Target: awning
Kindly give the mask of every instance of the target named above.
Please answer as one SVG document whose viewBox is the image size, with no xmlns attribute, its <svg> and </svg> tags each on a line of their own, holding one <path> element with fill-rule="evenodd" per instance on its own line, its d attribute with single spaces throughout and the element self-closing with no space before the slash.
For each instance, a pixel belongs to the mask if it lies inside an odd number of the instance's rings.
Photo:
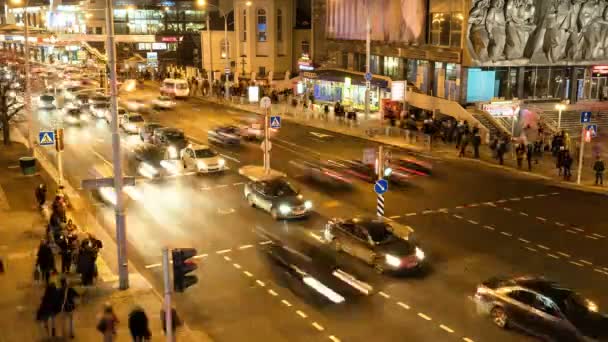
<svg viewBox="0 0 608 342">
<path fill-rule="evenodd" d="M 342 69 L 326 68 L 321 68 L 314 71 L 315 77 L 306 77 L 311 76 L 311 72 L 305 72 L 304 77 L 330 81 L 337 82 L 344 82 L 347 77 L 351 79 L 351 84 L 362 85 L 364 86 L 366 82 L 365 80 L 364 73 L 353 71 L 346 70 Z M 390 78 L 385 76 L 373 75 L 370 82 L 372 86 L 381 88 L 390 89 Z"/>
</svg>

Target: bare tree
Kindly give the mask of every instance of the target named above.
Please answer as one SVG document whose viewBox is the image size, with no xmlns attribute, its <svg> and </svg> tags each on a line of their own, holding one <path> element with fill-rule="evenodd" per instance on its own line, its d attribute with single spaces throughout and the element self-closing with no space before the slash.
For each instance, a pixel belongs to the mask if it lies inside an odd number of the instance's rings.
<svg viewBox="0 0 608 342">
<path fill-rule="evenodd" d="M 18 73 L 8 70 L 10 71 L 3 71 L 0 75 L 0 123 L 3 134 L 4 145 L 10 145 L 10 125 L 19 113 L 23 110 L 24 106 L 23 102 L 18 100 L 18 96 L 17 95 L 20 81 Z"/>
</svg>

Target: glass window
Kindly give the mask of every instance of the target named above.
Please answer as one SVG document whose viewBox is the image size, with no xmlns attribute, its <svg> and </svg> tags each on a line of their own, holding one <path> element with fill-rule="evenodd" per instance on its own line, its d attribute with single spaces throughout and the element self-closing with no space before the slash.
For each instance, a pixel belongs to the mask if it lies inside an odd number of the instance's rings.
<svg viewBox="0 0 608 342">
<path fill-rule="evenodd" d="M 242 34 L 241 41 L 246 42 L 247 40 L 247 11 L 245 8 L 242 13 Z"/>
<path fill-rule="evenodd" d="M 348 52 L 342 52 L 341 61 L 341 67 L 344 69 L 348 69 Z"/>
<path fill-rule="evenodd" d="M 458 12 L 459 13 L 452 13 L 450 25 L 450 47 L 461 47 L 462 26 L 463 20 L 463 14 Z"/>
<path fill-rule="evenodd" d="M 222 39 L 220 42 L 220 50 L 221 58 L 223 59 L 230 58 L 230 42 L 227 40 Z"/>
<path fill-rule="evenodd" d="M 266 11 L 263 9 L 259 9 L 257 12 L 257 33 L 258 41 L 261 42 L 266 42 L 267 40 L 267 20 Z"/>
<path fill-rule="evenodd" d="M 516 291 L 511 291 L 508 295 L 509 297 L 522 303 L 527 305 L 532 306 L 535 304 L 536 300 L 536 295 L 530 292 L 521 290 L 514 290 Z"/>
<path fill-rule="evenodd" d="M 380 74 L 380 56 L 376 55 L 371 55 L 370 58 L 370 72 L 374 74 Z"/>
<path fill-rule="evenodd" d="M 399 77 L 399 74 L 401 59 L 397 57 L 384 56 L 384 67 L 383 74 L 390 77 L 394 78 Z"/>
<path fill-rule="evenodd" d="M 464 15 L 460 12 L 449 12 L 445 13 L 430 13 L 430 20 L 429 41 L 431 45 L 435 45 L 457 47 L 461 47 L 462 28 Z"/>
<path fill-rule="evenodd" d="M 283 37 L 283 28 L 282 11 L 281 9 L 277 9 L 277 41 L 282 41 Z"/>
</svg>

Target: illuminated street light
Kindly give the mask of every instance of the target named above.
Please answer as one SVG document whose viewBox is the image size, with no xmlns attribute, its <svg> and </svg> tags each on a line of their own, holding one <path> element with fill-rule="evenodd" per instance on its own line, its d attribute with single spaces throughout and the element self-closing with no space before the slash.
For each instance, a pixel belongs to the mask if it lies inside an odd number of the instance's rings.
<svg viewBox="0 0 608 342">
<path fill-rule="evenodd" d="M 165 6 L 164 9 L 165 12 L 169 11 L 171 9 L 167 6 Z"/>
<path fill-rule="evenodd" d="M 558 130 L 561 129 L 561 123 L 562 111 L 566 109 L 566 105 L 562 103 L 558 104 L 557 103 L 555 107 L 558 111 L 558 117 L 557 128 Z"/>
</svg>

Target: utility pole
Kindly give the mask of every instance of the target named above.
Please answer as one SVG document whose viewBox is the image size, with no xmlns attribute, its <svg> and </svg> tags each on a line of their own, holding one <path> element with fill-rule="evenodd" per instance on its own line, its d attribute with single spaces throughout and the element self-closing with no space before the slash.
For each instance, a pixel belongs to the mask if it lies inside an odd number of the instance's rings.
<svg viewBox="0 0 608 342">
<path fill-rule="evenodd" d="M 114 26 L 112 5 L 112 1 L 108 0 L 106 8 L 106 25 L 108 65 L 110 74 L 111 114 L 112 158 L 113 166 L 114 186 L 116 197 L 115 213 L 117 252 L 119 280 L 119 289 L 124 290 L 129 288 L 128 272 L 126 230 L 125 203 L 123 189 L 123 180 L 121 159 L 120 138 L 118 130 L 117 99 L 116 51 L 115 50 Z"/>
<path fill-rule="evenodd" d="M 63 161 L 62 156 L 64 148 L 64 130 L 62 127 L 58 127 L 55 131 L 55 142 L 57 162 L 58 172 L 58 185 L 61 186 L 63 185 Z"/>
<path fill-rule="evenodd" d="M 28 116 L 28 142 L 31 155 L 34 156 L 34 134 L 33 130 L 34 120 L 34 114 L 32 110 L 31 103 L 31 83 L 30 60 L 29 37 L 29 17 L 27 9 L 29 5 L 29 0 L 25 2 L 25 7 L 23 12 L 24 20 L 24 37 L 25 35 L 24 49 L 25 59 L 24 63 L 25 71 L 25 90 L 24 107 L 26 112 Z"/>
<path fill-rule="evenodd" d="M 366 19 L 366 74 L 370 74 L 370 65 L 371 43 L 371 27 L 369 5 L 369 0 L 366 0 L 366 8 L 367 12 Z M 369 119 L 370 109 L 370 89 L 371 85 L 369 81 L 366 80 L 365 101 L 365 119 Z"/>
<path fill-rule="evenodd" d="M 269 112 L 271 105 L 271 99 L 265 95 L 260 101 L 260 106 L 264 109 L 265 113 L 264 118 L 265 122 L 264 127 L 264 140 L 263 144 L 264 158 L 264 168 L 265 174 L 270 174 L 270 151 L 271 147 L 269 137 L 269 122 L 270 118 L 269 116 Z"/>
<path fill-rule="evenodd" d="M 211 96 L 212 94 L 214 73 L 213 68 L 212 44 L 211 40 L 210 21 L 210 15 L 208 11 L 207 10 L 206 24 L 208 40 L 208 44 L 209 66 L 208 76 L 209 84 L 208 95 Z"/>
<path fill-rule="evenodd" d="M 168 248 L 164 247 L 162 251 L 162 264 L 163 272 L 164 294 L 164 303 L 165 325 L 165 333 L 167 342 L 173 342 L 172 316 L 171 293 L 170 266 Z"/>
<path fill-rule="evenodd" d="M 228 34 L 227 36 L 228 30 L 228 20 L 227 13 L 225 12 L 221 12 L 223 13 L 224 21 L 224 38 L 225 60 L 225 97 L 226 99 L 230 99 L 230 91 L 229 80 L 230 72 L 229 51 Z"/>
<path fill-rule="evenodd" d="M 581 138 L 580 142 L 579 155 L 577 169 L 577 184 L 579 184 L 580 186 L 581 180 L 582 169 L 583 163 L 583 157 L 586 131 L 584 125 L 586 124 L 582 124 L 581 131 Z"/>
</svg>

